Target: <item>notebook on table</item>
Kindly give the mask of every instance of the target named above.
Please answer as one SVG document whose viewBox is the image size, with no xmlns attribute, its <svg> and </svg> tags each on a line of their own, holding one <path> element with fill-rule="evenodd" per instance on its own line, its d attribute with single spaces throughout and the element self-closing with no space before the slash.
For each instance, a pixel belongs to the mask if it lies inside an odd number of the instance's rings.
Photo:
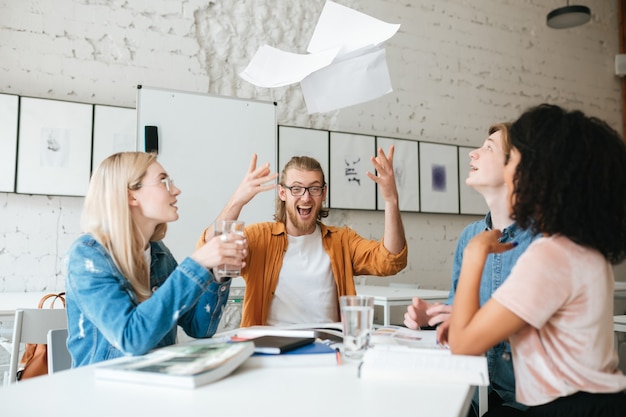
<svg viewBox="0 0 626 417">
<path fill-rule="evenodd" d="M 255 353 L 272 354 L 279 354 L 291 351 L 297 348 L 311 344 L 316 340 L 312 337 L 294 337 L 286 336 L 266 335 L 258 337 L 249 340 L 255 344 Z"/>
</svg>

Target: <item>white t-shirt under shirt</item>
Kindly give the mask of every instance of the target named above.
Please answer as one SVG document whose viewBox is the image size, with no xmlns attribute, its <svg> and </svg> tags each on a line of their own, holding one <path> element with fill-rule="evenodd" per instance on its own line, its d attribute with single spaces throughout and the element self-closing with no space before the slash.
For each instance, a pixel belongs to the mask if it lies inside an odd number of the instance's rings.
<svg viewBox="0 0 626 417">
<path fill-rule="evenodd" d="M 613 329 L 613 298 L 614 278 L 611 265 L 598 251 L 583 247 L 562 236 L 552 236 L 538 239 L 521 255 L 506 282 L 493 294 L 493 298 L 529 324 L 510 338 L 512 348 L 516 381 L 516 401 L 529 405 L 545 404 L 559 397 L 567 396 L 579 391 L 594 393 L 617 392 L 626 389 L 626 377 L 617 369 L 618 358 L 614 348 Z"/>
<path fill-rule="evenodd" d="M 277 285 L 268 314 L 267 325 L 338 322 L 339 320 L 337 290 L 329 258 L 323 247 L 320 228 L 318 224 L 314 233 L 301 236 L 288 236 L 288 247 L 284 257 Z"/>
</svg>

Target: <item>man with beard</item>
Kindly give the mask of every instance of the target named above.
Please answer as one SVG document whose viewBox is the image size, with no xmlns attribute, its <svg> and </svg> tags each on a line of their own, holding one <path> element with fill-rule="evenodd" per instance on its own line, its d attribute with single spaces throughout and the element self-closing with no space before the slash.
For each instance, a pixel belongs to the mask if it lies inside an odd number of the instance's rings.
<svg viewBox="0 0 626 417">
<path fill-rule="evenodd" d="M 354 275 L 388 276 L 400 272 L 407 265 L 407 246 L 398 204 L 398 196 L 393 167 L 393 145 L 386 156 L 381 148 L 376 157 L 370 158 L 377 174 L 367 173 L 368 177 L 379 185 L 379 190 L 385 201 L 384 234 L 382 241 L 365 239 L 348 227 L 325 226 L 320 220 L 328 215 L 328 209 L 323 206 L 328 190 L 323 171 L 318 161 L 307 156 L 295 156 L 285 165 L 277 185 L 267 183 L 276 179 L 278 174 L 270 174 L 269 163 L 257 168 L 257 156 L 253 155 L 249 171 L 216 220 L 236 220 L 243 207 L 258 193 L 278 187 L 274 221 L 248 225 L 245 232 L 248 244 L 245 262 L 241 272 L 246 284 L 241 326 L 336 322 L 340 321 L 338 296 L 355 294 Z M 199 246 L 214 235 L 212 225 L 206 229 L 199 240 Z"/>
</svg>

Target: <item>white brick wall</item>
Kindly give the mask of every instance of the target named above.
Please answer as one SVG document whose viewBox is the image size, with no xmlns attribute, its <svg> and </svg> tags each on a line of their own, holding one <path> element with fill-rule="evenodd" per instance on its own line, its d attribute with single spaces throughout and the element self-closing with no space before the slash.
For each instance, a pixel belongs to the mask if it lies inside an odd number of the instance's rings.
<svg viewBox="0 0 626 417">
<path fill-rule="evenodd" d="M 588 2 L 594 16 L 588 25 L 568 30 L 547 29 L 544 18 L 551 9 L 564 5 L 561 0 L 347 0 L 338 2 L 402 27 L 386 46 L 394 92 L 375 101 L 330 113 L 308 116 L 298 85 L 271 90 L 254 87 L 237 77 L 260 45 L 267 44 L 293 52 L 304 53 L 323 4 L 324 0 L 163 0 L 159 1 L 5 0 L 0 3 L 0 93 L 134 107 L 137 84 L 174 89 L 277 101 L 278 123 L 283 124 L 471 146 L 480 145 L 491 122 L 515 118 L 525 107 L 547 101 L 580 109 L 603 118 L 621 131 L 620 81 L 613 75 L 613 59 L 618 50 L 617 1 L 611 0 Z M 34 196 L 0 193 L 0 291 L 55 290 L 63 289 L 62 256 L 72 240 L 78 235 L 81 198 Z M 447 290 L 455 241 L 465 224 L 477 217 L 410 213 L 403 215 L 410 247 L 409 267 L 392 280 Z M 381 238 L 382 213 L 334 210 L 328 223 L 350 225 L 365 236 Z M 626 270 L 618 269 L 619 278 L 626 280 Z"/>
</svg>

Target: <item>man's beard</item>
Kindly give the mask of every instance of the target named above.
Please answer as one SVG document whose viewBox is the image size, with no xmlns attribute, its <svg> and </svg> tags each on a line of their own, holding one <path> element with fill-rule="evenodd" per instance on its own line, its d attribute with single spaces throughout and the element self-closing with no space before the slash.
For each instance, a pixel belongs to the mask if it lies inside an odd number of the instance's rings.
<svg viewBox="0 0 626 417">
<path fill-rule="evenodd" d="M 310 233 L 311 230 L 316 223 L 317 219 L 319 216 L 320 209 L 318 208 L 315 216 L 311 217 L 312 218 L 305 223 L 300 217 L 297 208 L 287 209 L 287 215 L 293 226 L 298 230 L 304 233 Z"/>
</svg>

